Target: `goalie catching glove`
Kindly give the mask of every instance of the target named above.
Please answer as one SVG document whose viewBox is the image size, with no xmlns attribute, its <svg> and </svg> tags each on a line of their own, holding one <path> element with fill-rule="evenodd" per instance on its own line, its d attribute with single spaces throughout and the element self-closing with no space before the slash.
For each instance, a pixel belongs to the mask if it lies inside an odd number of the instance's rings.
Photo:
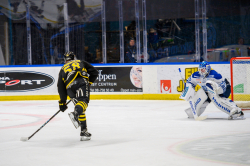
<svg viewBox="0 0 250 166">
<path fill-rule="evenodd" d="M 68 108 L 66 104 L 66 102 L 63 102 L 59 101 L 59 109 L 63 112 Z"/>
<path fill-rule="evenodd" d="M 215 82 L 210 80 L 206 81 L 206 83 L 207 88 L 208 88 L 212 90 L 217 94 L 222 94 L 223 92 L 223 88 Z"/>
</svg>

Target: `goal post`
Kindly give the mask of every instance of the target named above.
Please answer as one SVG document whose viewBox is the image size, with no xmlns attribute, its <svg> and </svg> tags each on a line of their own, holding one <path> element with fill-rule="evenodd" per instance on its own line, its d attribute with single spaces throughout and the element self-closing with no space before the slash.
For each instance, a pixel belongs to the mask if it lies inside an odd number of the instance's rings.
<svg viewBox="0 0 250 166">
<path fill-rule="evenodd" d="M 250 109 L 250 57 L 234 57 L 236 58 L 231 58 L 230 63 L 231 84 L 231 99 L 241 108 L 246 109 Z"/>
</svg>

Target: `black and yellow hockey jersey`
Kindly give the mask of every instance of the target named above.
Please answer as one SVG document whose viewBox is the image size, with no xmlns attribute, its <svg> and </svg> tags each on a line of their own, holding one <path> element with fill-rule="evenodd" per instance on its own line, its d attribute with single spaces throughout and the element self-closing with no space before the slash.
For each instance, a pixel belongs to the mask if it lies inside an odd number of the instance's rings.
<svg viewBox="0 0 250 166">
<path fill-rule="evenodd" d="M 66 102 L 67 96 L 67 90 L 70 86 L 73 81 L 78 77 L 81 77 L 86 79 L 91 84 L 95 81 L 98 75 L 98 72 L 92 65 L 85 61 L 77 60 L 72 60 L 65 64 L 61 69 L 59 73 L 58 80 L 58 85 L 57 83 L 58 91 L 59 95 L 62 102 Z"/>
</svg>

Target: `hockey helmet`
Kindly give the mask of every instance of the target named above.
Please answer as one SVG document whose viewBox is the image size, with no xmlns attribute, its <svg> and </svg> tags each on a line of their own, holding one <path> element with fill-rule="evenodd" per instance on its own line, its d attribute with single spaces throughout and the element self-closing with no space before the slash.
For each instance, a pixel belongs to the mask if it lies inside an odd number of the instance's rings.
<svg viewBox="0 0 250 166">
<path fill-rule="evenodd" d="M 207 63 L 209 62 L 203 61 L 199 66 L 198 68 L 200 75 L 204 77 L 204 78 L 208 76 L 211 70 L 211 66 Z"/>
<path fill-rule="evenodd" d="M 76 59 L 75 58 L 75 54 L 73 52 L 69 51 L 70 52 L 66 52 L 64 55 L 64 61 L 68 61 Z"/>
</svg>

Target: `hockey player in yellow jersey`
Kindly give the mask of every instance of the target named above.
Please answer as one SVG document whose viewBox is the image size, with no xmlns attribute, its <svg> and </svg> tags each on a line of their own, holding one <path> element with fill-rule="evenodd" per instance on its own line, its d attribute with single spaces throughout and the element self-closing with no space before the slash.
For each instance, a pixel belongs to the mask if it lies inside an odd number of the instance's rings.
<svg viewBox="0 0 250 166">
<path fill-rule="evenodd" d="M 90 86 L 96 79 L 98 75 L 98 72 L 92 65 L 85 61 L 81 60 L 77 60 L 75 54 L 72 52 L 66 52 L 64 55 L 65 64 L 61 69 L 59 73 L 57 86 L 59 95 L 60 96 L 59 105 L 60 110 L 63 112 L 67 109 L 66 101 L 68 95 L 73 103 L 74 103 L 75 107 L 73 112 L 69 113 L 70 118 L 76 128 L 81 127 L 81 133 L 80 131 L 81 141 L 91 140 L 91 134 L 88 132 L 85 112 L 88 106 L 90 95 Z"/>
</svg>

